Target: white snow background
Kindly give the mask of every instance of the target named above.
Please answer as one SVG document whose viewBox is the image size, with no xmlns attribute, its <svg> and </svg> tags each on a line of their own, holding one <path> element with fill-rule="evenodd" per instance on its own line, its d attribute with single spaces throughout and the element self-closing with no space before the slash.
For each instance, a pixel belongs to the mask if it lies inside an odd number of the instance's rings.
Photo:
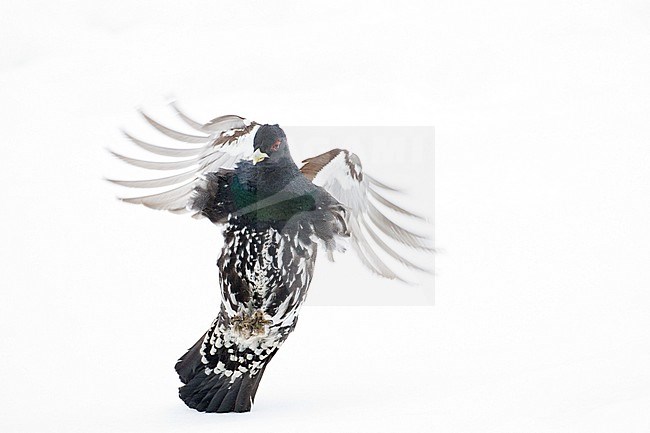
<svg viewBox="0 0 650 433">
<path fill-rule="evenodd" d="M 2 187 L 0 335 L 0 432 L 171 432 L 316 432 L 647 432 L 650 428 L 650 123 L 650 6 L 643 1 L 427 2 L 5 1 L 0 2 L 0 179 Z M 403 298 L 409 287 L 379 280 L 363 270 L 350 254 L 333 266 L 321 261 L 310 294 L 322 293 L 332 287 L 395 287 L 395 303 L 368 301 L 365 306 L 307 306 L 295 331 L 267 369 L 251 414 L 206 415 L 187 409 L 177 397 L 174 362 L 205 330 L 216 313 L 216 230 L 207 223 L 116 202 L 113 188 L 101 180 L 115 164 L 103 148 L 124 143 L 118 128 L 146 129 L 133 108 L 140 106 L 158 117 L 170 116 L 164 103 L 173 94 L 187 111 L 203 119 L 229 112 L 280 125 L 436 126 L 436 155 L 390 167 L 389 158 L 360 156 L 367 164 L 410 192 L 404 201 L 424 213 L 432 211 L 432 179 L 435 166 L 436 306 L 410 306 Z"/>
</svg>

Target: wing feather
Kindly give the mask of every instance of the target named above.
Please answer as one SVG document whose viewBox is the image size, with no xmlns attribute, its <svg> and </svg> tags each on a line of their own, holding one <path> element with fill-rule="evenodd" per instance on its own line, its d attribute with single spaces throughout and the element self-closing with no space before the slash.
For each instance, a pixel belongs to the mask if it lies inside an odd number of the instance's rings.
<svg viewBox="0 0 650 433">
<path fill-rule="evenodd" d="M 154 188 L 174 185 L 185 181 L 195 177 L 195 171 L 189 171 L 179 174 L 161 178 L 146 180 L 122 180 L 106 179 L 110 182 L 123 186 L 133 188 Z"/>
<path fill-rule="evenodd" d="M 387 207 L 399 213 L 412 217 L 422 220 L 425 220 L 425 218 L 421 216 L 406 210 L 387 199 L 376 191 L 372 186 L 368 186 L 368 191 L 378 202 Z"/>
<path fill-rule="evenodd" d="M 187 149 L 163 147 L 147 143 L 134 137 L 126 131 L 122 131 L 123 133 L 128 139 L 139 147 L 153 154 L 172 157 L 187 157 L 199 155 L 204 149 L 204 147 L 192 148 Z"/>
<path fill-rule="evenodd" d="M 435 250 L 429 236 L 417 233 L 400 225 L 386 214 L 392 212 L 401 215 L 402 219 L 414 220 L 424 224 L 425 219 L 397 205 L 381 194 L 375 188 L 395 192 L 399 191 L 375 179 L 363 171 L 360 159 L 355 154 L 343 149 L 333 149 L 327 152 L 305 160 L 301 170 L 305 176 L 315 184 L 322 187 L 332 196 L 346 207 L 346 221 L 351 233 L 351 244 L 363 264 L 372 271 L 386 278 L 405 281 L 394 269 L 395 265 L 420 272 L 431 273 L 430 269 L 415 263 L 397 249 L 405 247 L 430 254 Z"/>
<path fill-rule="evenodd" d="M 373 177 L 369 175 L 366 175 L 371 183 L 383 189 L 395 192 L 400 192 L 400 190 L 393 187 L 387 185 L 379 181 Z"/>
<path fill-rule="evenodd" d="M 150 117 L 142 111 L 139 113 L 144 117 L 146 121 L 156 129 L 165 135 L 176 140 L 191 143 L 206 143 L 211 138 L 208 136 L 199 136 L 188 134 L 182 133 L 167 127 L 157 122 Z"/>
<path fill-rule="evenodd" d="M 187 170 L 169 176 L 127 180 L 106 179 L 120 186 L 142 190 L 150 188 L 168 188 L 163 191 L 153 191 L 149 194 L 132 197 L 118 197 L 123 201 L 175 213 L 184 213 L 195 188 L 200 185 L 205 174 L 223 169 L 232 169 L 241 160 L 250 158 L 253 152 L 253 139 L 259 124 L 235 115 L 220 116 L 204 124 L 192 119 L 179 109 L 175 103 L 171 103 L 171 107 L 184 123 L 193 129 L 206 135 L 196 135 L 178 131 L 160 123 L 141 111 L 139 112 L 149 124 L 162 134 L 180 143 L 174 146 L 161 146 L 146 142 L 124 132 L 129 141 L 152 156 L 151 160 L 133 158 L 111 150 L 108 151 L 122 161 L 134 167 L 162 172 L 172 170 Z M 189 148 L 182 143 L 194 143 L 200 146 Z M 156 160 L 154 156 L 164 157 L 166 160 Z"/>
<path fill-rule="evenodd" d="M 187 168 L 197 164 L 200 160 L 200 158 L 193 158 L 188 160 L 172 161 L 150 161 L 137 159 L 125 156 L 113 151 L 110 151 L 111 154 L 130 165 L 142 168 L 157 170 L 173 170 Z"/>
<path fill-rule="evenodd" d="M 180 109 L 175 101 L 171 101 L 170 105 L 177 115 L 189 126 L 199 132 L 206 133 L 210 133 L 209 129 L 205 128 L 205 126 L 201 123 L 192 119 L 188 116 Z"/>
<path fill-rule="evenodd" d="M 409 268 L 417 270 L 422 272 L 429 273 L 432 271 L 427 268 L 422 267 L 414 263 L 406 258 L 402 255 L 398 253 L 378 236 L 375 232 L 371 227 L 370 224 L 366 224 L 367 230 L 368 233 L 376 244 L 384 251 L 402 264 Z"/>
<path fill-rule="evenodd" d="M 219 132 L 241 128 L 245 127 L 246 123 L 245 119 L 239 116 L 235 115 L 225 115 L 216 118 L 212 120 L 204 125 L 205 129 L 212 132 Z"/>
<path fill-rule="evenodd" d="M 407 230 L 391 221 L 376 208 L 373 204 L 369 202 L 367 214 L 375 225 L 383 232 L 394 239 L 414 248 L 420 248 L 426 250 L 433 250 L 433 248 L 425 244 L 422 240 L 427 238 L 425 236 L 416 234 Z"/>
<path fill-rule="evenodd" d="M 405 281 L 396 275 L 381 259 L 375 252 L 366 239 L 362 229 L 359 225 L 357 221 L 351 225 L 351 227 L 354 234 L 352 237 L 353 243 L 361 251 L 363 256 L 365 256 L 366 262 L 371 264 L 371 269 L 380 275 L 390 279 L 397 279 L 403 281 Z"/>
<path fill-rule="evenodd" d="M 185 196 L 190 193 L 191 193 L 194 188 L 194 182 L 189 182 L 176 188 L 163 192 L 155 194 L 129 198 L 120 198 L 120 200 L 131 203 L 142 204 L 148 207 L 161 210 L 180 209 L 184 208 L 187 200 Z"/>
</svg>

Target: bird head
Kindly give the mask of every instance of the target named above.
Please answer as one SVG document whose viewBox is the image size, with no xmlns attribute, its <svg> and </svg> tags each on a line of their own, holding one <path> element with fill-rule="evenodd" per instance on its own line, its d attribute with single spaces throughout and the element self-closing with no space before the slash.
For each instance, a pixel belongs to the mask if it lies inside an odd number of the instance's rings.
<svg viewBox="0 0 650 433">
<path fill-rule="evenodd" d="M 285 158 L 291 158 L 288 147 L 287 139 L 283 130 L 277 125 L 270 125 L 266 124 L 261 126 L 256 133 L 254 139 L 254 152 L 252 157 L 253 165 L 266 160 L 270 162 L 279 160 Z"/>
</svg>

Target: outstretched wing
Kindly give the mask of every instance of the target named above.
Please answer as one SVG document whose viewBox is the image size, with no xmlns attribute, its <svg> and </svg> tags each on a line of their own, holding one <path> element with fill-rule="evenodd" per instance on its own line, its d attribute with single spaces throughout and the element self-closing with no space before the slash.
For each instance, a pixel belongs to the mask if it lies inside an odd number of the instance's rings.
<svg viewBox="0 0 650 433">
<path fill-rule="evenodd" d="M 322 187 L 347 208 L 346 217 L 350 231 L 351 245 L 363 263 L 372 271 L 386 278 L 403 280 L 394 270 L 396 263 L 411 269 L 429 273 L 432 271 L 414 263 L 389 244 L 394 243 L 398 249 L 402 246 L 429 253 L 435 251 L 429 236 L 415 233 L 399 225 L 388 217 L 382 208 L 386 208 L 404 218 L 424 220 L 423 218 L 404 209 L 385 197 L 385 191 L 397 191 L 363 172 L 360 159 L 355 154 L 343 149 L 334 149 L 320 155 L 304 160 L 301 172 L 315 184 Z"/>
<path fill-rule="evenodd" d="M 204 124 L 191 119 L 172 102 L 171 106 L 182 120 L 200 134 L 189 134 L 171 129 L 157 122 L 142 112 L 141 113 L 147 122 L 161 133 L 180 143 L 173 147 L 164 147 L 148 143 L 134 137 L 125 131 L 124 133 L 131 142 L 151 155 L 162 156 L 167 160 L 143 160 L 133 158 L 111 151 L 114 156 L 133 166 L 158 172 L 174 171 L 178 173 L 166 176 L 157 173 L 155 178 L 140 180 L 122 180 L 108 179 L 109 181 L 122 186 L 144 190 L 147 194 L 134 197 L 118 197 L 123 201 L 146 206 L 154 209 L 165 210 L 176 213 L 186 213 L 194 189 L 203 183 L 205 174 L 223 169 L 232 169 L 240 160 L 249 158 L 252 154 L 254 136 L 259 124 L 236 115 L 227 115 L 218 117 Z"/>
</svg>

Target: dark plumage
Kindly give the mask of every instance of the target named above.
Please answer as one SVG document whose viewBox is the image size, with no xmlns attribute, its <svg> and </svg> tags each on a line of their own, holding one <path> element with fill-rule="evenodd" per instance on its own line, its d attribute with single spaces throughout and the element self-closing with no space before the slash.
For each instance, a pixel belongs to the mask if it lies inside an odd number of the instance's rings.
<svg viewBox="0 0 650 433">
<path fill-rule="evenodd" d="M 186 385 L 180 388 L 180 395 L 187 405 L 200 411 L 234 412 L 249 411 L 265 367 L 296 325 L 299 310 L 311 281 L 317 250 L 312 236 L 323 242 L 327 248 L 335 248 L 335 238 L 349 236 L 344 217 L 344 208 L 325 191 L 305 178 L 291 158 L 284 133 L 278 126 L 263 125 L 256 133 L 254 147 L 268 154 L 268 158 L 254 165 L 251 161 L 242 161 L 232 170 L 207 174 L 205 185 L 196 190 L 190 207 L 216 223 L 224 223 L 224 247 L 218 263 L 224 302 L 219 315 L 208 332 L 178 363 L 176 369 Z"/>
<path fill-rule="evenodd" d="M 233 115 L 222 116 L 204 124 L 192 120 L 173 106 L 179 115 L 189 126 L 205 135 L 188 134 L 167 128 L 145 115 L 146 120 L 160 132 L 178 141 L 203 144 L 199 147 L 177 148 L 154 146 L 127 135 L 136 145 L 153 154 L 177 159 L 173 161 L 143 161 L 116 154 L 121 160 L 138 167 L 157 170 L 190 169 L 181 173 L 150 180 L 112 180 L 117 184 L 132 188 L 150 188 L 167 187 L 166 191 L 122 199 L 128 202 L 178 213 L 189 211 L 223 227 L 224 244 L 217 263 L 220 276 L 221 302 L 219 312 L 209 329 L 177 362 L 176 369 L 183 384 L 179 391 L 180 398 L 190 407 L 205 412 L 242 412 L 250 410 L 262 376 L 269 362 L 295 327 L 312 278 L 317 253 L 320 247 L 331 257 L 334 251 L 344 251 L 344 244 L 348 241 L 363 263 L 372 271 L 387 278 L 400 278 L 386 262 L 386 257 L 407 268 L 427 271 L 391 248 L 390 242 L 420 250 L 433 251 L 427 237 L 410 231 L 394 223 L 377 208 L 373 201 L 406 216 L 416 217 L 387 199 L 378 191 L 390 189 L 363 172 L 359 158 L 346 150 L 335 149 L 307 160 L 300 170 L 292 160 L 285 132 L 277 125 L 261 125 Z M 384 251 L 383 259 L 374 250 Z"/>
</svg>

